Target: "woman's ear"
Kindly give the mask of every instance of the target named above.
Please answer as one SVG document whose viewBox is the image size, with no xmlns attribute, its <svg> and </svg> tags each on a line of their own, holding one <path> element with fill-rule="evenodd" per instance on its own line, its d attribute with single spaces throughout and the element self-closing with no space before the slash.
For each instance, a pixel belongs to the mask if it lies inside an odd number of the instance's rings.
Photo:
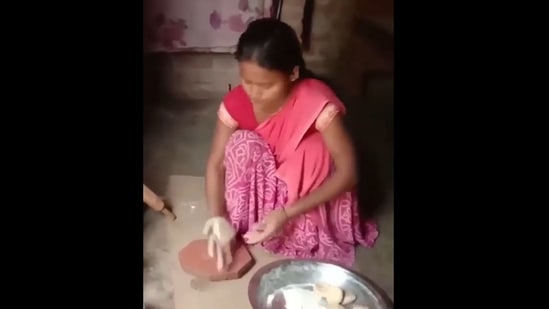
<svg viewBox="0 0 549 309">
<path fill-rule="evenodd" d="M 290 77 L 290 80 L 293 82 L 299 79 L 300 76 L 299 75 L 300 67 L 299 66 L 295 66 Z"/>
</svg>

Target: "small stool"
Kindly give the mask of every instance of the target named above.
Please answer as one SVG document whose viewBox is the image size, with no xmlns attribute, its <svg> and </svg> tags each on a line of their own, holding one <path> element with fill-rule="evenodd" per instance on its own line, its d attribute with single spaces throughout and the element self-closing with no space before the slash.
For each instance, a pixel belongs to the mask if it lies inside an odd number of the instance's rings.
<svg viewBox="0 0 549 309">
<path fill-rule="evenodd" d="M 154 210 L 160 212 L 161 212 L 167 217 L 174 221 L 176 218 L 175 214 L 168 208 L 164 200 L 163 200 L 150 189 L 145 185 L 143 183 L 143 202 L 148 206 Z"/>
</svg>

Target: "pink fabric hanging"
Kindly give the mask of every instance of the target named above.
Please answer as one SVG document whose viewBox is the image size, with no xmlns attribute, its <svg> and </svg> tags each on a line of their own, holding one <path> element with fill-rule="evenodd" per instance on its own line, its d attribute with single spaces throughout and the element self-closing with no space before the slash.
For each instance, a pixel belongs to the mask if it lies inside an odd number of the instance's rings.
<svg viewBox="0 0 549 309">
<path fill-rule="evenodd" d="M 172 52 L 188 50 L 229 51 L 235 47 L 239 37 L 250 22 L 257 19 L 271 16 L 273 0 L 145 0 L 144 22 L 145 32 L 145 50 L 149 52 Z"/>
</svg>

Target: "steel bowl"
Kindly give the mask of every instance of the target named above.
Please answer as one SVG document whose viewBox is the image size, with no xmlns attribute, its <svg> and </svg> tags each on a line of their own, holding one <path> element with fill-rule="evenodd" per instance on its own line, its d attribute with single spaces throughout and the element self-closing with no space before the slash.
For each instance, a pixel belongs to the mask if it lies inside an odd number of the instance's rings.
<svg viewBox="0 0 549 309">
<path fill-rule="evenodd" d="M 300 288 L 311 290 L 314 283 L 323 283 L 336 286 L 347 292 L 351 292 L 357 296 L 356 301 L 345 307 L 351 309 L 355 305 L 359 305 L 371 309 L 393 309 L 393 304 L 386 294 L 372 282 L 364 277 L 350 270 L 332 263 L 312 260 L 290 259 L 276 261 L 266 265 L 259 269 L 253 276 L 250 281 L 248 288 L 248 298 L 253 309 L 284 309 L 285 307 L 282 294 L 285 289 Z"/>
</svg>

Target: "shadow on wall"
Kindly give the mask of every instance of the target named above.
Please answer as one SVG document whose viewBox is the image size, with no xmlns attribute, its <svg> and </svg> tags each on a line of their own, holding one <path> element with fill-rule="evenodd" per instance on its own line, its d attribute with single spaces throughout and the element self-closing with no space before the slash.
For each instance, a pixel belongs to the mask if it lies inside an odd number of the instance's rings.
<svg viewBox="0 0 549 309">
<path fill-rule="evenodd" d="M 392 0 L 371 0 L 357 3 L 352 32 L 349 42 L 342 47 L 340 52 L 342 60 L 327 74 L 332 81 L 331 85 L 347 107 L 347 115 L 345 119 L 345 123 L 354 143 L 357 159 L 359 178 L 357 189 L 360 213 L 363 219 L 370 218 L 388 210 L 392 207 L 393 181 L 393 85 L 393 63 Z"/>
<path fill-rule="evenodd" d="M 373 217 L 386 210 L 384 206 L 391 207 L 393 187 L 393 96 L 392 77 L 390 79 L 370 84 L 369 90 L 365 96 L 352 100 L 347 101 L 348 112 L 345 122 L 355 146 L 359 173 L 359 181 L 357 191 L 361 217 L 364 219 Z"/>
<path fill-rule="evenodd" d="M 164 91 L 166 81 L 163 78 L 163 60 L 162 55 L 155 55 L 145 54 L 143 62 L 143 75 L 144 78 L 143 83 L 143 119 L 144 133 L 150 127 L 152 119 L 151 118 L 152 113 L 155 103 L 157 104 L 162 101 L 165 96 Z"/>
<path fill-rule="evenodd" d="M 357 186 L 357 193 L 359 201 L 359 211 L 362 219 L 372 218 L 387 210 L 386 207 L 391 207 L 393 188 L 393 95 L 394 88 L 392 75 L 388 74 L 371 79 L 370 77 L 365 78 L 361 96 L 356 98 L 349 98 L 344 90 L 337 86 L 333 79 L 324 75 L 320 76 L 315 74 L 315 77 L 328 84 L 345 104 L 347 111 L 344 122 L 352 138 L 356 153 L 359 177 L 359 182 Z"/>
<path fill-rule="evenodd" d="M 145 54 L 143 58 L 143 64 L 144 82 L 143 80 L 144 89 L 143 87 L 144 103 L 146 104 L 150 103 L 156 99 L 159 99 L 165 92 L 166 85 L 168 81 L 164 79 L 165 74 L 164 73 L 165 68 L 166 56 L 162 54 Z"/>
</svg>

